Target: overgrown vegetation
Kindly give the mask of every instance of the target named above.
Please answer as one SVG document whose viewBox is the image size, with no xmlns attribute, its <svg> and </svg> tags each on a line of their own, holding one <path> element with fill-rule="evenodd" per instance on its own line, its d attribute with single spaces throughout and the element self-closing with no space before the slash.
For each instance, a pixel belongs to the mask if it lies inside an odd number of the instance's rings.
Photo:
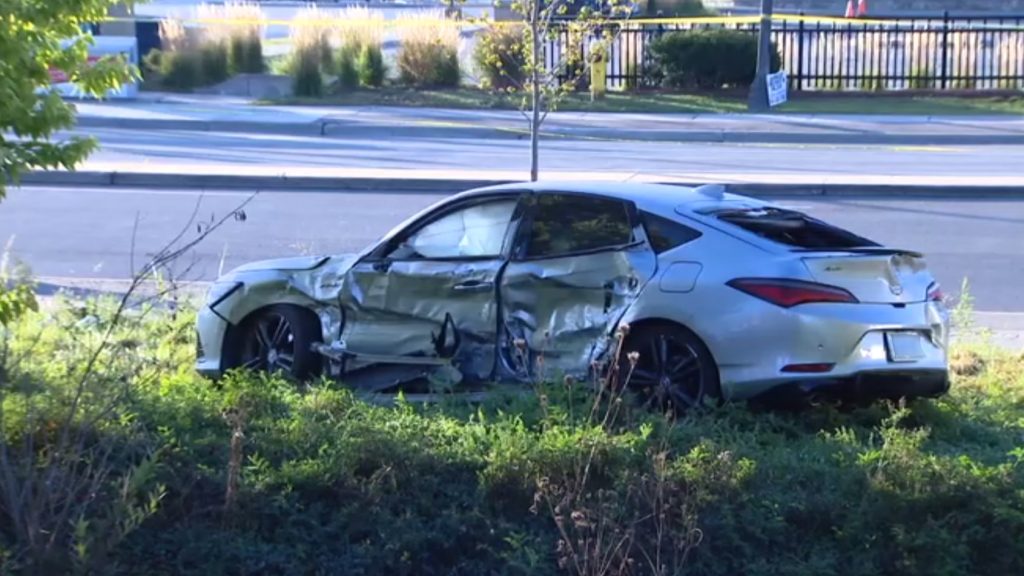
<svg viewBox="0 0 1024 576">
<path fill-rule="evenodd" d="M 114 302 L 65 300 L 12 323 L 3 332 L 0 398 L 3 456 L 0 460 L 0 573 L 82 573 L 100 567 L 104 573 L 245 574 L 336 573 L 340 565 L 350 574 L 722 574 L 852 575 L 1017 574 L 1024 570 L 1024 357 L 975 343 L 956 351 L 954 390 L 942 400 L 841 410 L 828 407 L 765 414 L 737 404 L 675 421 L 634 410 L 606 387 L 599 403 L 583 384 L 568 380 L 539 385 L 534 395 L 499 397 L 479 407 L 453 401 L 430 407 L 369 405 L 328 382 L 300 388 L 278 379 L 235 375 L 215 384 L 193 374 L 193 314 L 167 300 L 123 312 L 116 323 Z M 105 471 L 75 494 L 32 485 L 33 518 L 46 532 L 28 532 L 13 498 L 42 465 L 66 474 Z M 75 461 L 53 460 L 63 430 L 72 430 L 79 447 Z M 85 394 L 76 393 L 86 365 L 94 367 Z M 70 421 L 64 420 L 73 401 L 81 406 Z M 98 341 L 110 343 L 94 361 Z M 43 556 L 32 537 L 49 544 Z"/>
</svg>

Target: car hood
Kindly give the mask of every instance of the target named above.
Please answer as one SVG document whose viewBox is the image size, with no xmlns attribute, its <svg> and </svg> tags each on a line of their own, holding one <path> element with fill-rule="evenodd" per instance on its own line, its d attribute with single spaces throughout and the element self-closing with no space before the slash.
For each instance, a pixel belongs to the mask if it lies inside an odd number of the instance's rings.
<svg viewBox="0 0 1024 576">
<path fill-rule="evenodd" d="M 263 260 L 251 262 L 238 267 L 229 272 L 229 275 L 246 272 L 275 270 L 280 271 L 302 271 L 315 269 L 333 258 L 328 256 L 303 256 L 301 257 L 295 257 Z"/>
</svg>

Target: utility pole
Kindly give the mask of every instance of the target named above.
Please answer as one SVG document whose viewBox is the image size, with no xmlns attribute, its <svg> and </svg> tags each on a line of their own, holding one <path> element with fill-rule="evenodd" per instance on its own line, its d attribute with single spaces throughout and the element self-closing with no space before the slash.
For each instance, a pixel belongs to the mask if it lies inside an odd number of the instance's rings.
<svg viewBox="0 0 1024 576">
<path fill-rule="evenodd" d="M 771 55 L 771 34 L 773 10 L 773 0 L 761 0 L 761 17 L 755 79 L 751 86 L 751 91 L 749 96 L 748 111 L 753 112 L 766 112 L 770 109 L 767 90 L 767 77 L 770 73 Z"/>
</svg>

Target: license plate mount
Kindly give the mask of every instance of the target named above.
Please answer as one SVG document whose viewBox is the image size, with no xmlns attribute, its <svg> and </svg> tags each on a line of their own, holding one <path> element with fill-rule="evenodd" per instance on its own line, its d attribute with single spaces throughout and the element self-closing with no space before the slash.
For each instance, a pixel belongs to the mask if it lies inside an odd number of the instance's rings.
<svg viewBox="0 0 1024 576">
<path fill-rule="evenodd" d="M 887 350 L 890 362 L 897 363 L 903 363 L 914 362 L 924 358 L 925 354 L 923 343 L 923 336 L 917 332 L 886 332 L 885 337 Z"/>
</svg>

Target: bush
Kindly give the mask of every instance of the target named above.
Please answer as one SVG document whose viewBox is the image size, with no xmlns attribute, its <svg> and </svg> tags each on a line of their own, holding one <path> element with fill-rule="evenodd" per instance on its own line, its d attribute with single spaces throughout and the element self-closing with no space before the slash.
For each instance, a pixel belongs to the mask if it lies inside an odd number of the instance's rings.
<svg viewBox="0 0 1024 576">
<path fill-rule="evenodd" d="M 203 65 L 198 53 L 192 50 L 166 51 L 154 49 L 145 57 L 145 65 L 152 71 L 158 74 L 162 85 L 168 88 L 180 90 L 188 90 L 203 85 Z"/>
<path fill-rule="evenodd" d="M 423 13 L 414 17 L 420 21 L 416 25 L 404 27 L 401 32 L 401 45 L 397 59 L 398 72 L 401 82 L 409 86 L 420 88 L 457 88 L 461 81 L 461 72 L 458 54 L 459 39 L 459 31 L 440 14 Z"/>
<path fill-rule="evenodd" d="M 460 86 L 461 74 L 457 51 L 438 42 L 427 42 L 425 43 L 404 43 L 399 51 L 398 64 L 400 78 L 403 83 L 409 86 L 419 88 L 454 88 Z"/>
<path fill-rule="evenodd" d="M 201 62 L 202 74 L 202 81 L 205 85 L 216 84 L 222 82 L 230 77 L 228 46 L 224 43 L 217 43 L 209 42 L 201 45 L 199 49 L 199 57 Z"/>
<path fill-rule="evenodd" d="M 382 87 L 386 76 L 386 70 L 381 49 L 379 45 L 364 45 L 360 52 L 358 62 L 358 69 L 359 83 L 364 86 L 369 87 Z"/>
<path fill-rule="evenodd" d="M 538 386 L 536 396 L 492 399 L 482 404 L 371 406 L 337 385 L 316 382 L 303 390 L 277 378 L 235 373 L 213 385 L 194 374 L 193 311 L 158 303 L 113 328 L 108 302 L 58 302 L 47 312 L 32 312 L 0 331 L 0 402 L 4 411 L 0 479 L 0 574 L 306 574 L 495 575 L 572 573 L 577 561 L 631 565 L 630 574 L 915 576 L 1024 573 L 1024 357 L 980 346 L 970 350 L 982 360 L 955 369 L 951 395 L 938 400 L 840 410 L 824 406 L 793 413 L 754 412 L 737 405 L 692 415 L 679 423 L 625 407 L 612 425 L 602 425 L 599 414 L 620 404 L 597 404 L 599 419 L 592 418 L 593 395 L 571 381 Z M 110 328 L 114 338 L 73 422 L 85 451 L 61 469 L 77 474 L 105 473 L 78 495 L 75 527 L 48 521 L 59 506 L 43 506 L 41 524 L 57 543 L 46 556 L 25 554 L 28 543 L 12 518 L 13 478 L 30 477 L 36 464 L 51 457 L 80 370 L 91 356 L 92 346 Z M 44 476 L 37 475 L 30 501 L 54 504 Z M 662 570 L 651 570 L 647 560 L 658 557 Z"/>
<path fill-rule="evenodd" d="M 650 49 L 658 72 L 664 85 L 671 88 L 694 89 L 746 88 L 750 86 L 755 77 L 758 40 L 755 34 L 739 31 L 718 29 L 669 33 L 653 42 Z M 773 44 L 771 56 L 771 71 L 778 71 L 781 64 L 781 57 Z"/>
<path fill-rule="evenodd" d="M 338 53 L 335 63 L 339 86 L 344 90 L 352 90 L 358 88 L 360 79 L 357 59 L 360 54 L 349 46 L 344 46 Z"/>
<path fill-rule="evenodd" d="M 293 95 L 301 97 L 321 97 L 324 93 L 324 84 L 321 69 L 321 59 L 322 55 L 318 50 L 298 50 L 294 53 L 291 67 Z"/>
<path fill-rule="evenodd" d="M 486 89 L 504 91 L 520 89 L 526 85 L 527 47 L 524 41 L 526 29 L 522 26 L 491 26 L 479 35 L 474 54 L 474 61 L 482 76 L 480 85 Z"/>
<path fill-rule="evenodd" d="M 233 74 L 243 73 L 256 74 L 264 72 L 265 68 L 263 53 L 262 39 L 259 35 L 253 34 L 246 35 L 240 34 L 235 34 L 230 37 L 230 50 L 229 54 L 230 68 Z"/>
</svg>

